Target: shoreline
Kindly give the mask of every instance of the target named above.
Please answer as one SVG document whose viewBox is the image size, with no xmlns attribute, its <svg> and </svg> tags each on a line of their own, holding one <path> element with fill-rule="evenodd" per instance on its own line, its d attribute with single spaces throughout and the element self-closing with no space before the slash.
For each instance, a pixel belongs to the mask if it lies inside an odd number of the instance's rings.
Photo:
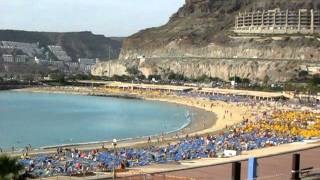
<svg viewBox="0 0 320 180">
<path fill-rule="evenodd" d="M 180 128 L 176 130 L 169 132 L 164 132 L 164 135 L 162 139 L 160 139 L 161 134 L 146 136 L 131 137 L 118 140 L 119 144 L 119 147 L 138 146 L 145 145 L 149 136 L 153 140 L 150 142 L 159 144 L 169 141 L 177 141 L 178 139 L 187 135 L 193 135 L 198 134 L 203 131 L 209 127 L 214 127 L 218 120 L 217 116 L 214 112 L 206 110 L 200 107 L 195 107 L 188 104 L 175 101 L 169 101 L 166 99 L 153 98 L 140 96 L 129 94 L 123 94 L 101 93 L 90 91 L 85 87 L 86 91 L 69 91 L 64 88 L 64 90 L 58 89 L 56 87 L 50 88 L 37 88 L 15 89 L 8 91 L 16 92 L 39 93 L 75 95 L 105 97 L 120 98 L 142 100 L 160 102 L 175 104 L 178 106 L 185 106 L 188 110 L 193 116 L 190 122 L 187 123 Z M 51 145 L 39 147 L 34 148 L 29 154 L 32 155 L 51 153 L 55 152 L 57 147 L 70 148 L 76 148 L 82 150 L 86 150 L 99 149 L 103 145 L 108 148 L 112 146 L 108 146 L 111 144 L 112 140 L 107 140 L 105 141 L 101 141 L 85 142 L 66 144 Z M 22 154 L 22 147 L 12 155 L 18 156 Z M 11 153 L 10 151 L 6 151 L 7 154 Z"/>
<path fill-rule="evenodd" d="M 208 133 L 213 134 L 223 131 L 226 128 L 243 121 L 243 118 L 254 118 L 255 114 L 256 114 L 271 110 L 278 107 L 278 109 L 287 110 L 291 108 L 287 107 L 283 107 L 275 105 L 268 106 L 267 104 L 262 103 L 250 106 L 251 105 L 240 103 L 234 103 L 218 101 L 212 101 L 207 99 L 187 97 L 184 96 L 164 95 L 159 96 L 155 95 L 147 96 L 147 95 L 140 98 L 145 100 L 158 101 L 178 104 L 179 105 L 183 105 L 201 110 L 215 115 L 215 123 L 204 128 L 189 134 L 190 136 L 197 135 L 204 135 Z M 128 172 L 119 173 L 117 177 L 129 177 L 137 173 L 140 174 L 151 174 L 164 173 L 211 166 L 246 160 L 251 157 L 261 158 L 294 152 L 307 149 L 320 147 L 320 139 L 316 139 L 311 141 L 306 141 L 287 144 L 283 144 L 276 146 L 268 147 L 246 151 L 237 156 L 226 158 L 207 158 L 184 160 L 176 164 L 153 164 L 145 166 L 130 168 Z M 120 141 L 117 146 L 118 148 L 125 147 L 137 148 L 144 147 L 151 144 L 147 143 L 147 139 L 138 138 L 136 139 Z M 173 137 L 167 136 L 163 142 L 156 144 L 156 140 L 152 138 L 153 145 L 162 147 L 161 146 L 167 143 L 175 143 L 180 140 Z M 81 177 L 84 179 L 103 179 L 110 178 L 112 174 L 103 172 L 102 173 L 98 173 L 93 177 Z M 45 154 L 52 154 L 56 153 L 56 149 L 45 149 L 45 150 L 29 153 L 30 156 Z M 99 148 L 101 148 L 98 143 L 97 146 L 91 145 L 82 145 L 79 147 L 74 147 L 80 150 L 89 150 Z M 232 111 L 233 115 L 225 117 L 225 110 Z M 110 141 L 105 148 L 112 148 Z M 136 94 L 132 93 L 130 95 L 141 97 Z M 60 93 L 68 94 L 70 93 L 60 91 Z M 12 154 L 12 156 L 17 156 L 22 154 Z M 24 92 L 31 92 L 25 89 Z M 113 93 L 118 96 L 120 93 Z M 58 93 L 50 91 L 49 93 Z"/>
<path fill-rule="evenodd" d="M 197 129 L 192 126 L 198 126 L 198 117 L 197 117 L 196 117 L 179 128 L 179 129 L 167 132 L 164 132 L 164 139 L 165 137 L 167 142 L 175 138 L 174 136 L 178 133 L 187 132 L 196 133 Z M 44 146 L 37 148 L 33 149 L 36 150 L 50 150 L 55 149 L 59 147 L 65 148 L 70 147 L 76 147 L 93 146 L 97 146 L 99 145 L 112 143 L 112 138 L 111 140 L 101 141 L 84 142 L 69 144 L 64 144 L 48 146 Z M 117 139 L 118 143 L 124 143 L 138 141 L 136 142 L 141 142 L 146 141 L 149 136 L 153 139 L 160 137 L 161 134 L 155 134 L 157 135 L 142 136 L 125 138 L 123 139 Z M 199 113 L 204 110 L 199 109 L 201 110 L 194 108 L 196 109 L 191 110 L 192 113 L 195 113 L 196 110 L 197 115 L 195 116 L 199 116 Z M 212 120 L 213 126 L 215 123 L 215 118 L 213 118 Z M 205 111 L 206 115 L 213 115 L 213 114 L 206 112 Z M 117 98 L 122 98 L 118 96 L 117 96 Z M 112 96 L 106 96 L 109 97 L 114 97 Z"/>
</svg>

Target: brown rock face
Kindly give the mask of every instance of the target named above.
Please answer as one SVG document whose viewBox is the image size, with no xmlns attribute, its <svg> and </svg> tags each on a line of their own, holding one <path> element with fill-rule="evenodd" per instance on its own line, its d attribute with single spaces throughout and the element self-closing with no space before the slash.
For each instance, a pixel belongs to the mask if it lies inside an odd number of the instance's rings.
<svg viewBox="0 0 320 180">
<path fill-rule="evenodd" d="M 192 14 L 207 14 L 211 12 L 211 1 L 209 0 L 186 0 L 186 2 L 185 6 L 181 9 L 180 10 L 176 15 L 179 17 L 184 17 L 188 16 Z"/>
<path fill-rule="evenodd" d="M 258 10 L 266 10 L 278 8 L 283 9 L 320 9 L 320 0 L 305 0 L 301 1 L 293 0 L 186 0 L 185 5 L 179 9 L 177 13 L 173 14 L 169 21 L 166 25 L 160 27 L 143 30 L 131 36 L 124 41 L 122 50 L 120 54 L 121 64 L 126 61 L 131 62 L 140 56 L 144 56 L 148 59 L 144 65 L 138 65 L 140 70 L 146 75 L 153 73 L 164 75 L 163 69 L 169 69 L 174 72 L 181 73 L 189 77 L 200 76 L 204 74 L 213 77 L 218 77 L 227 80 L 231 72 L 237 71 L 237 75 L 244 78 L 248 78 L 255 81 L 261 81 L 267 74 L 272 82 L 289 80 L 295 76 L 300 66 L 310 63 L 320 64 L 320 36 L 316 35 L 311 37 L 298 35 L 282 36 L 267 36 L 237 37 L 231 32 L 234 25 L 235 16 L 240 12 Z M 92 70 L 99 75 L 99 71 Z"/>
<path fill-rule="evenodd" d="M 257 60 L 251 59 L 242 59 L 235 60 L 231 59 L 189 58 L 150 58 L 152 59 L 147 59 L 142 63 L 138 60 L 126 61 L 128 60 L 116 60 L 109 62 L 96 65 L 92 70 L 92 75 L 101 76 L 127 75 L 127 68 L 136 67 L 147 77 L 150 75 L 160 75 L 164 77 L 171 72 L 178 74 L 182 74 L 189 78 L 197 78 L 203 75 L 210 77 L 216 77 L 228 81 L 231 76 L 237 76 L 250 79 L 253 82 L 262 82 L 268 79 L 268 83 L 281 82 L 289 81 L 298 75 L 299 70 L 305 66 L 315 66 L 320 63 L 312 62 L 307 63 L 303 61 L 283 60 L 267 60 L 261 59 Z"/>
<path fill-rule="evenodd" d="M 230 47 L 245 46 L 250 49 L 256 47 L 256 43 L 251 43 L 250 38 L 245 41 L 236 41 L 229 36 L 232 35 L 231 31 L 234 25 L 234 18 L 237 13 L 246 11 L 272 9 L 276 8 L 287 9 L 309 8 L 320 9 L 320 0 L 306 0 L 302 1 L 290 0 L 186 0 L 186 4 L 177 11 L 170 19 L 170 21 L 165 25 L 160 27 L 143 30 L 131 36 L 124 41 L 122 51 L 120 55 L 120 59 L 128 59 L 136 57 L 136 54 L 145 55 L 150 57 L 169 56 L 181 56 L 181 54 L 174 54 L 175 51 L 186 49 L 194 49 L 206 47 L 213 43 L 222 47 Z M 261 50 L 264 51 L 272 46 L 276 49 L 282 46 L 297 47 L 301 47 L 301 45 L 312 48 L 315 44 L 308 43 L 308 40 L 298 39 L 295 43 L 283 42 L 278 46 L 272 41 L 267 41 L 259 45 Z M 160 50 L 166 51 L 166 54 L 157 54 Z M 206 52 L 201 56 L 206 57 Z M 316 43 L 316 47 L 320 45 L 320 43 Z M 270 57 L 262 57 L 266 58 Z"/>
</svg>

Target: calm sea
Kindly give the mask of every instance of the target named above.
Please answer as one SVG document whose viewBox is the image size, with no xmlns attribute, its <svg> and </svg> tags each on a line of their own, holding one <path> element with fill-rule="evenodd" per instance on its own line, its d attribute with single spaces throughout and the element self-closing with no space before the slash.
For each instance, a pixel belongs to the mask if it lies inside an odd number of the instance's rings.
<svg viewBox="0 0 320 180">
<path fill-rule="evenodd" d="M 34 147 L 38 147 L 89 142 L 102 141 L 110 140 L 114 138 L 121 139 L 160 134 L 163 132 L 168 132 L 177 130 L 189 123 L 186 117 L 188 109 L 185 107 L 172 104 L 158 102 L 138 100 L 103 97 L 98 97 L 74 95 L 16 92 L 2 91 L 0 94 L 0 147 L 4 149 L 10 148 L 13 146 L 22 148 L 29 144 Z"/>
</svg>

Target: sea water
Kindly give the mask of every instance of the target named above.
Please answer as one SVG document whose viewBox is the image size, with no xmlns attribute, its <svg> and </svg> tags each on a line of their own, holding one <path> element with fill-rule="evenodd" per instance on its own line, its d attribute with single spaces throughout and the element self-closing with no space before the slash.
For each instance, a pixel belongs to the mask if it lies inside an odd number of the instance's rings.
<svg viewBox="0 0 320 180">
<path fill-rule="evenodd" d="M 5 149 L 11 148 L 12 146 L 22 148 L 30 144 L 34 147 L 39 147 L 102 141 L 106 141 L 114 139 L 122 139 L 161 134 L 163 132 L 171 132 L 179 129 L 189 123 L 189 118 L 186 118 L 187 107 L 162 102 L 104 97 L 99 97 L 76 95 L 56 94 L 34 93 L 3 91 L 0 94 L 0 148 Z"/>
</svg>

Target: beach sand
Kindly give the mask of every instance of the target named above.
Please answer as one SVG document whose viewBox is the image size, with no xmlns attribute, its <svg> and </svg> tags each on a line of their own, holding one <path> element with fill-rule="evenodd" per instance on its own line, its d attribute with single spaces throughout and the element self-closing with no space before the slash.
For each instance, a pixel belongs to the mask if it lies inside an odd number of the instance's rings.
<svg viewBox="0 0 320 180">
<path fill-rule="evenodd" d="M 179 132 L 180 137 L 187 135 L 185 134 L 194 135 L 213 134 L 223 130 L 228 126 L 228 127 L 238 123 L 247 118 L 252 120 L 256 114 L 276 108 L 263 105 L 251 106 L 234 103 L 228 103 L 220 101 L 212 101 L 204 99 L 196 98 L 179 97 L 171 95 L 164 95 L 144 93 L 138 92 L 109 90 L 97 88 L 69 87 L 65 88 L 57 87 L 51 87 L 49 88 L 41 88 L 23 89 L 18 91 L 54 93 L 64 93 L 88 95 L 105 95 L 110 96 L 140 98 L 147 100 L 168 102 L 169 103 L 175 103 L 179 105 L 189 106 L 196 115 L 193 122 L 183 130 Z M 181 163 L 173 164 L 154 165 L 143 167 L 132 168 L 126 173 L 118 174 L 122 176 L 137 174 L 156 173 L 187 169 L 199 167 L 203 167 L 233 162 L 246 160 L 250 157 L 261 157 L 272 156 L 278 154 L 292 152 L 305 149 L 318 147 L 320 146 L 319 142 L 311 143 L 302 142 L 304 143 L 299 143 L 287 144 L 279 146 L 253 150 L 254 151 L 243 152 L 242 155 L 230 158 L 207 158 L 196 160 L 182 161 Z M 118 143 L 118 147 L 128 147 L 147 146 L 148 144 L 146 138 L 139 138 L 137 139 L 121 141 Z M 164 142 L 157 143 L 157 138 L 152 138 L 152 143 L 160 146 L 169 142 L 176 142 L 175 135 L 177 131 L 166 136 Z M 81 150 L 85 150 L 101 148 L 101 143 L 95 144 L 88 144 L 72 146 Z M 52 148 L 53 149 L 42 149 L 32 152 L 33 155 L 40 154 L 55 153 L 56 149 Z M 106 178 L 111 177 L 111 173 L 103 173 L 93 177 L 87 177 L 84 179 L 89 179 Z M 111 142 L 105 142 L 105 148 L 111 148 Z M 276 109 L 286 108 L 281 106 Z M 18 152 L 12 155 L 20 155 Z"/>
<path fill-rule="evenodd" d="M 171 95 L 157 94 L 157 95 L 146 93 L 140 93 L 128 91 L 111 91 L 103 88 L 73 87 L 46 87 L 44 88 L 30 88 L 15 90 L 14 91 L 45 93 L 57 93 L 70 94 L 110 96 L 122 97 L 139 98 L 152 101 L 160 101 L 170 103 L 174 103 L 178 105 L 183 105 L 188 107 L 194 115 L 191 122 L 188 126 L 181 130 L 167 134 L 163 138 L 159 136 L 157 137 L 152 137 L 152 143 L 159 145 L 177 141 L 177 134 L 179 138 L 187 135 L 192 136 L 197 135 L 201 135 L 209 133 L 215 133 L 240 122 L 244 119 L 252 117 L 252 108 L 248 106 L 238 105 L 235 103 L 228 103 L 220 101 L 212 101 L 204 99 L 195 98 L 181 97 Z M 105 148 L 112 148 L 110 140 L 105 142 L 101 142 L 89 144 L 84 143 L 70 146 L 71 145 L 65 146 L 69 148 L 77 148 L 81 150 L 88 150 L 101 148 L 103 143 Z M 118 147 L 146 146 L 147 142 L 147 137 L 137 138 L 119 141 Z M 52 147 L 50 148 L 33 150 L 30 154 L 33 155 L 47 153 L 56 153 L 56 147 Z M 232 112 L 232 116 L 230 113 L 224 113 L 227 111 Z M 20 153 L 18 152 L 13 155 L 20 155 Z"/>
<path fill-rule="evenodd" d="M 173 103 L 181 104 L 205 110 L 205 111 L 214 113 L 216 118 L 216 122 L 210 126 L 207 125 L 205 129 L 204 127 L 203 129 L 193 133 L 190 135 L 199 134 L 211 133 L 213 132 L 224 129 L 227 127 L 231 126 L 240 122 L 244 120 L 245 119 L 252 117 L 251 111 L 251 107 L 247 106 L 239 105 L 236 103 L 228 103 L 220 101 L 213 101 L 202 99 L 188 98 L 172 96 L 168 96 L 170 97 L 163 97 L 153 98 L 149 100 L 154 100 L 166 102 Z M 227 111 L 230 113 L 225 113 Z M 201 120 L 200 122 L 197 123 L 201 123 Z"/>
</svg>

